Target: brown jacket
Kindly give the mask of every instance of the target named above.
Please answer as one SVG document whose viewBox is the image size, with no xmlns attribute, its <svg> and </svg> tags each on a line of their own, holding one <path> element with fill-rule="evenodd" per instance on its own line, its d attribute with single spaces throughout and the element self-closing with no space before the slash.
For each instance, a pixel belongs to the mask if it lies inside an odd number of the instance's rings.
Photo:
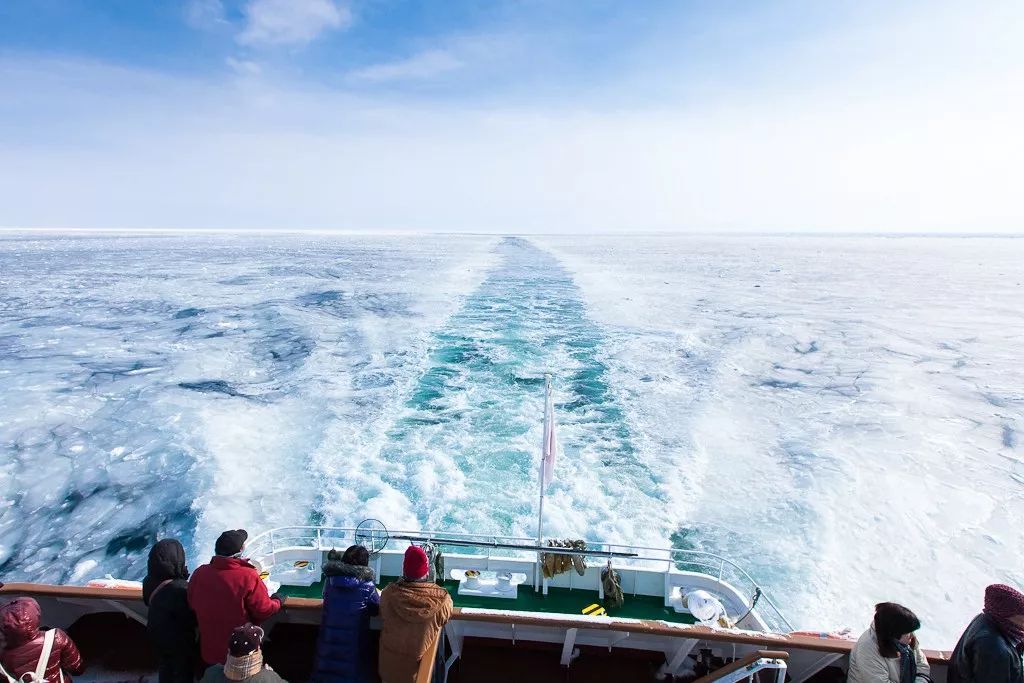
<svg viewBox="0 0 1024 683">
<path fill-rule="evenodd" d="M 383 683 L 425 683 L 430 680 L 431 665 L 438 643 L 441 630 L 450 617 L 453 609 L 452 599 L 442 587 L 428 582 L 409 582 L 401 580 L 387 586 L 381 594 L 380 611 L 382 626 L 380 649 L 379 673 Z"/>
</svg>

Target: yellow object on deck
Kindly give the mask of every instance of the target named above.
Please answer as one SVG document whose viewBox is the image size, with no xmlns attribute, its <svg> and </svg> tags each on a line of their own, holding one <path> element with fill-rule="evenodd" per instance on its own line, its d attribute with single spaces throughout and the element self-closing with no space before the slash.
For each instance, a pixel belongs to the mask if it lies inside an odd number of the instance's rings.
<svg viewBox="0 0 1024 683">
<path fill-rule="evenodd" d="M 582 610 L 583 615 L 598 616 L 607 614 L 605 608 L 596 603 L 593 603 Z"/>
</svg>

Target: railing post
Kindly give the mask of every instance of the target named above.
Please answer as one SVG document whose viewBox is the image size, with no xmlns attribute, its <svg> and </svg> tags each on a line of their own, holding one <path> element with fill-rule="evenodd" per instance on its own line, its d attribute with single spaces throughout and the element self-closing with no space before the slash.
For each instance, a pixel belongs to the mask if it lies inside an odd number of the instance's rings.
<svg viewBox="0 0 1024 683">
<path fill-rule="evenodd" d="M 718 575 L 718 581 L 721 582 L 723 573 L 724 573 L 724 568 L 725 560 L 724 557 L 721 561 L 720 565 L 720 569 Z"/>
</svg>

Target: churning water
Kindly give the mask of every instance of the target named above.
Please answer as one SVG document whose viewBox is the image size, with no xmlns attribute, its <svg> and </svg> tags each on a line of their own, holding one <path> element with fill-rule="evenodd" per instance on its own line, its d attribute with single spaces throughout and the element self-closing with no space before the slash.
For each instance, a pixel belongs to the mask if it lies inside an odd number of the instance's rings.
<svg viewBox="0 0 1024 683">
<path fill-rule="evenodd" d="M 108 573 L 134 579 L 143 573 L 145 551 L 157 536 L 177 535 L 198 565 L 221 529 L 310 523 L 349 524 L 374 516 L 391 525 L 531 536 L 534 532 L 544 372 L 554 376 L 562 455 L 548 494 L 547 533 L 659 546 L 672 542 L 727 554 L 764 583 L 790 619 L 805 627 L 862 626 L 882 598 L 905 602 L 925 618 L 925 641 L 946 646 L 980 604 L 982 586 L 991 581 L 1024 582 L 1024 360 L 1024 240 L 1006 239 L 581 237 L 50 236 L 9 234 L 0 240 L 0 571 L 4 578 L 75 583 Z"/>
</svg>

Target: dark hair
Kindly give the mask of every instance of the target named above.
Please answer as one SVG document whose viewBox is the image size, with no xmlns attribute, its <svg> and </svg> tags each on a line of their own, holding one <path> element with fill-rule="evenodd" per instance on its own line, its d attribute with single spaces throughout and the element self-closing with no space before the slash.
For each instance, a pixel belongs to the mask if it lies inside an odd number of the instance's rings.
<svg viewBox="0 0 1024 683">
<path fill-rule="evenodd" d="M 368 566 L 369 558 L 369 554 L 367 549 L 360 545 L 354 545 L 347 548 L 342 557 L 342 562 L 349 565 L 356 566 Z"/>
<path fill-rule="evenodd" d="M 896 603 L 884 602 L 876 605 L 874 624 L 879 651 L 882 656 L 888 658 L 894 658 L 899 656 L 899 652 L 896 646 L 898 641 L 903 635 L 914 632 L 920 628 L 921 624 L 917 616 L 909 609 Z"/>
</svg>

